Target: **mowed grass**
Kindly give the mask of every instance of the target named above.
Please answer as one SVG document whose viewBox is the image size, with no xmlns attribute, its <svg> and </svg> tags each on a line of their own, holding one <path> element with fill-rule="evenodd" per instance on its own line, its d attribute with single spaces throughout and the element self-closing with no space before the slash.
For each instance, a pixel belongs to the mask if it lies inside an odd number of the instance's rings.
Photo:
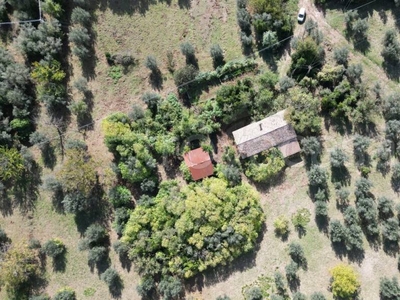
<svg viewBox="0 0 400 300">
<path fill-rule="evenodd" d="M 143 14 L 115 13 L 109 8 L 95 11 L 97 22 L 93 25 L 97 35 L 96 42 L 96 52 L 97 58 L 95 74 L 90 86 L 95 96 L 95 106 L 94 113 L 95 117 L 103 116 L 111 111 L 128 110 L 131 104 L 138 101 L 141 95 L 146 91 L 154 91 L 165 95 L 176 90 L 173 80 L 173 75 L 167 70 L 167 52 L 172 51 L 174 58 L 175 70 L 185 65 L 185 59 L 180 50 L 180 45 L 187 41 L 193 44 L 201 71 L 213 70 L 212 61 L 209 53 L 211 44 L 218 43 L 224 51 L 226 61 L 242 57 L 236 18 L 236 0 L 221 1 L 217 3 L 210 1 L 192 1 L 189 9 L 179 7 L 178 0 L 173 0 L 170 5 L 160 2 L 150 5 L 147 11 Z M 112 54 L 121 53 L 130 53 L 136 60 L 135 66 L 127 72 L 115 84 L 108 75 L 109 67 L 105 58 L 106 51 Z M 150 72 L 144 65 L 145 60 L 148 55 L 155 55 L 163 78 L 162 87 L 156 90 L 150 83 Z"/>
</svg>

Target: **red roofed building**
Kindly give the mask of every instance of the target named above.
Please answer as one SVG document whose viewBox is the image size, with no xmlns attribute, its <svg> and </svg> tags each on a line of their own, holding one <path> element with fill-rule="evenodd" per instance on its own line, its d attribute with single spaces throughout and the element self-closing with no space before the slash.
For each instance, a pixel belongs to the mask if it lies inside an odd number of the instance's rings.
<svg viewBox="0 0 400 300">
<path fill-rule="evenodd" d="M 198 148 L 190 151 L 184 155 L 184 160 L 190 171 L 193 180 L 197 180 L 213 175 L 214 171 L 213 165 L 209 154 L 202 149 Z"/>
</svg>

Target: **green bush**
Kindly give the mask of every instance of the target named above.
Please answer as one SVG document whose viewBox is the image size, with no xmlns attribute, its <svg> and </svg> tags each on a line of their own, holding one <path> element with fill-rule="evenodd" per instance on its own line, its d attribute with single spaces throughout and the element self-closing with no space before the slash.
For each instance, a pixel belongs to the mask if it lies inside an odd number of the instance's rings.
<svg viewBox="0 0 400 300">
<path fill-rule="evenodd" d="M 394 214 L 394 201 L 386 197 L 378 197 L 378 206 L 379 216 L 381 220 L 384 220 L 393 216 Z"/>
<path fill-rule="evenodd" d="M 261 290 L 260 288 L 255 286 L 256 287 L 251 287 L 246 290 L 245 293 L 245 299 L 248 300 L 261 300 L 263 299 L 263 295 Z"/>
<path fill-rule="evenodd" d="M 256 182 L 265 182 L 270 180 L 281 172 L 285 166 L 285 162 L 282 154 L 279 150 L 275 148 L 271 148 L 271 149 L 258 155 L 251 157 L 246 165 L 245 175 L 251 179 Z"/>
<path fill-rule="evenodd" d="M 338 48 L 334 49 L 334 58 L 337 64 L 338 64 L 342 65 L 347 66 L 348 62 L 348 59 L 349 51 L 347 47 L 341 47 L 343 48 Z"/>
<path fill-rule="evenodd" d="M 294 262 L 298 264 L 299 266 L 303 266 L 306 264 L 306 260 L 303 248 L 302 247 L 300 244 L 293 242 L 291 242 L 288 247 L 288 251 L 290 256 Z"/>
<path fill-rule="evenodd" d="M 278 294 L 283 295 L 286 293 L 286 287 L 284 282 L 284 278 L 282 274 L 278 271 L 277 270 L 274 274 L 274 278 L 275 286 L 277 290 Z M 262 299 L 262 294 L 261 297 L 258 299 Z"/>
<path fill-rule="evenodd" d="M 210 49 L 210 54 L 212 58 L 214 68 L 220 67 L 220 66 L 224 65 L 224 56 L 223 51 L 219 45 L 220 44 L 213 44 Z"/>
<path fill-rule="evenodd" d="M 286 277 L 289 283 L 294 282 L 296 282 L 298 279 L 297 270 L 298 272 L 298 264 L 293 261 L 290 264 L 285 267 Z"/>
<path fill-rule="evenodd" d="M 156 58 L 152 55 L 150 55 L 146 57 L 145 64 L 146 67 L 153 72 L 156 72 L 158 69 L 158 64 Z"/>
<path fill-rule="evenodd" d="M 344 152 L 342 149 L 336 148 L 330 152 L 330 162 L 332 167 L 335 168 L 340 168 L 344 167 L 344 164 L 347 160 L 348 162 L 348 157 Z"/>
<path fill-rule="evenodd" d="M 84 26 L 86 26 L 90 25 L 91 17 L 90 13 L 82 8 L 80 7 L 76 7 L 72 10 L 71 17 L 71 22 L 76 25 L 77 24 Z"/>
<path fill-rule="evenodd" d="M 88 252 L 88 262 L 91 266 L 92 265 L 99 263 L 105 259 L 107 258 L 107 254 L 108 254 L 107 248 L 106 248 L 102 246 L 97 246 L 90 248 Z"/>
<path fill-rule="evenodd" d="M 127 222 L 128 222 L 130 215 L 130 210 L 124 207 L 120 207 L 115 210 L 115 215 L 113 224 L 113 228 L 120 237 L 123 233 L 123 231 Z"/>
<path fill-rule="evenodd" d="M 286 236 L 289 232 L 289 220 L 284 216 L 282 215 L 275 219 L 274 223 L 275 233 L 280 236 Z"/>
<path fill-rule="evenodd" d="M 155 282 L 153 278 L 149 276 L 141 278 L 140 285 L 137 285 L 136 289 L 138 293 L 142 298 L 146 298 L 147 297 L 151 294 L 154 289 L 155 291 L 156 286 Z"/>
<path fill-rule="evenodd" d="M 312 294 L 310 300 L 326 300 L 326 298 L 323 294 L 319 292 L 316 292 Z"/>
<path fill-rule="evenodd" d="M 297 210 L 292 216 L 291 220 L 296 229 L 301 230 L 305 230 L 305 228 L 310 221 L 310 217 L 311 215 L 308 209 L 304 208 Z"/>
</svg>

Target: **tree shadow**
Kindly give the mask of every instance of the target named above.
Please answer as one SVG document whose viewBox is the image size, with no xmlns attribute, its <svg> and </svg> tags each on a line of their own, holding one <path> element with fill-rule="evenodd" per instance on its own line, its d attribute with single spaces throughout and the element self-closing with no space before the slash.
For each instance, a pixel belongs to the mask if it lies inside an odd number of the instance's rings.
<svg viewBox="0 0 400 300">
<path fill-rule="evenodd" d="M 121 267 L 129 272 L 130 272 L 132 265 L 132 261 L 129 259 L 128 254 L 129 253 L 120 253 L 118 256 L 119 260 L 121 264 Z"/>
<path fill-rule="evenodd" d="M 371 45 L 367 38 L 362 38 L 364 39 L 357 40 L 353 43 L 354 49 L 364 54 L 366 54 L 370 49 Z"/>
<path fill-rule="evenodd" d="M 391 180 L 391 186 L 393 190 L 397 193 L 399 193 L 400 191 L 400 180 L 397 180 L 392 177 Z"/>
<path fill-rule="evenodd" d="M 7 190 L 2 190 L 4 191 L 0 191 L 0 210 L 2 214 L 3 217 L 10 216 L 13 214 L 13 203 L 11 198 L 6 191 Z"/>
<path fill-rule="evenodd" d="M 336 167 L 331 167 L 331 174 L 332 174 L 331 178 L 331 182 L 334 183 L 339 183 L 343 186 L 349 186 L 351 183 L 351 177 L 350 173 L 346 167 L 344 166 L 338 168 Z"/>
<path fill-rule="evenodd" d="M 110 0 L 99 0 L 97 6 L 103 11 L 107 9 L 107 8 L 111 10 L 114 14 L 121 15 L 131 15 L 135 13 L 139 13 L 144 16 L 149 9 L 151 4 L 155 4 L 158 2 L 155 0 L 140 0 L 128 1 L 122 0 L 118 1 Z M 164 0 L 168 5 L 172 2 L 169 0 Z"/>
<path fill-rule="evenodd" d="M 155 89 L 159 91 L 163 88 L 163 79 L 161 71 L 157 68 L 157 69 L 152 71 L 149 78 L 150 83 L 153 89 Z"/>
<path fill-rule="evenodd" d="M 54 147 L 49 143 L 46 143 L 45 147 L 41 150 L 41 154 L 42 160 L 46 168 L 53 170 L 57 162 L 57 158 Z"/>
<path fill-rule="evenodd" d="M 386 162 L 378 161 L 376 166 L 376 170 L 380 173 L 381 173 L 383 177 L 387 177 L 386 176 L 390 171 L 391 169 L 390 162 Z"/>
<path fill-rule="evenodd" d="M 296 278 L 289 278 L 287 275 L 287 280 L 289 288 L 292 293 L 298 291 L 300 287 L 301 282 L 300 281 L 299 277 L 297 275 Z"/>
<path fill-rule="evenodd" d="M 364 250 L 358 249 L 353 249 L 349 251 L 348 251 L 347 255 L 349 260 L 358 264 L 359 265 L 361 264 L 365 257 L 365 253 Z"/>
<path fill-rule="evenodd" d="M 324 233 L 326 235 L 328 235 L 329 229 L 329 217 L 327 216 L 315 216 L 315 221 L 319 230 L 320 231 Z"/>
<path fill-rule="evenodd" d="M 52 206 L 53 208 L 56 212 L 61 214 L 65 214 L 64 206 L 62 202 L 65 196 L 63 191 L 61 188 L 59 189 L 53 193 L 51 200 L 52 200 Z"/>
<path fill-rule="evenodd" d="M 389 62 L 385 60 L 382 65 L 383 68 L 386 74 L 390 79 L 395 81 L 399 81 L 400 75 L 399 64 L 397 63 Z"/>
<path fill-rule="evenodd" d="M 181 9 L 190 9 L 191 7 L 191 1 L 193 0 L 178 0 L 178 4 Z"/>
<path fill-rule="evenodd" d="M 16 205 L 19 206 L 20 211 L 24 214 L 34 209 L 36 201 L 38 197 L 39 193 L 39 187 L 42 183 L 41 178 L 42 169 L 33 159 L 26 168 L 21 177 L 15 184 L 13 188 L 14 200 Z"/>
<path fill-rule="evenodd" d="M 384 240 L 383 243 L 383 249 L 386 254 L 393 257 L 396 257 L 399 251 L 399 246 L 397 242 L 390 241 L 388 240 Z"/>
<path fill-rule="evenodd" d="M 67 263 L 68 261 L 66 257 L 67 251 L 66 249 L 63 253 L 53 258 L 52 266 L 54 271 L 57 272 L 64 273 L 66 269 Z"/>
<path fill-rule="evenodd" d="M 333 242 L 332 241 L 331 246 L 335 253 L 336 257 L 337 257 L 341 260 L 347 255 L 347 251 L 345 243 L 343 242 L 337 243 L 339 242 Z"/>
<path fill-rule="evenodd" d="M 93 130 L 95 125 L 91 114 L 90 112 L 86 112 L 88 113 L 81 114 L 77 116 L 77 122 L 80 130 L 83 131 Z"/>
<path fill-rule="evenodd" d="M 124 289 L 124 285 L 122 280 L 119 275 L 118 276 L 112 283 L 109 287 L 109 291 L 113 299 L 114 298 L 120 298 L 122 294 L 122 290 Z"/>
</svg>

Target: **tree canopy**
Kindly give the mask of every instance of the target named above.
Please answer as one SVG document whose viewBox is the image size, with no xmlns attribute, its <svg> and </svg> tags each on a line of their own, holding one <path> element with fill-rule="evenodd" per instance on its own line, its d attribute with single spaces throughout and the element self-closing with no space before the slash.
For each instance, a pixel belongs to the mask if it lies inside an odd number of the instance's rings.
<svg viewBox="0 0 400 300">
<path fill-rule="evenodd" d="M 155 198 L 153 204 L 147 207 L 139 206 L 133 211 L 125 229 L 122 241 L 128 243 L 131 247 L 129 254 L 131 259 L 135 262 L 140 272 L 144 275 L 168 274 L 188 278 L 208 268 L 230 261 L 239 255 L 252 249 L 260 231 L 264 216 L 259 203 L 259 194 L 248 185 L 240 185 L 230 188 L 224 180 L 216 178 L 209 178 L 198 184 L 192 184 L 180 188 L 175 180 L 161 183 L 159 194 Z"/>
</svg>

